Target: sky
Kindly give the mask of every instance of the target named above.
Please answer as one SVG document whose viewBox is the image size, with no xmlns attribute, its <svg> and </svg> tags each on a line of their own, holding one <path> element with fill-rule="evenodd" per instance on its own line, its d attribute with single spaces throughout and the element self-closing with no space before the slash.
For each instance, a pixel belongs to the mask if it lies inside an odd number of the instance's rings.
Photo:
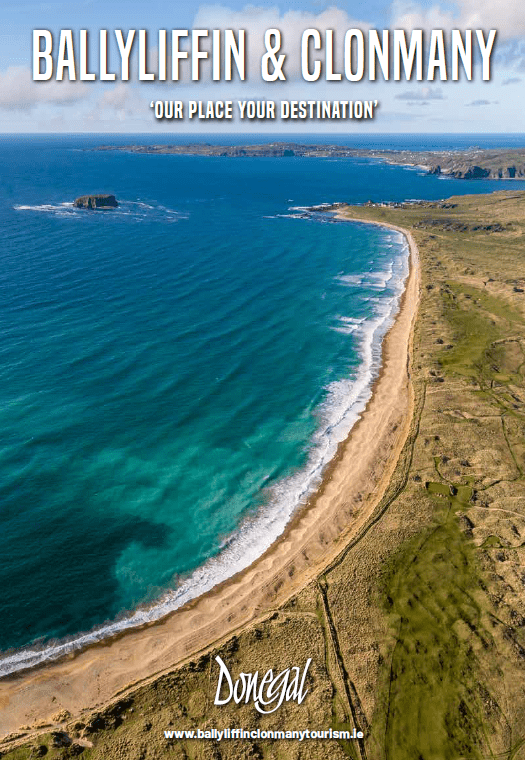
<svg viewBox="0 0 525 760">
<path fill-rule="evenodd" d="M 525 3 L 521 0 L 456 0 L 442 3 L 431 0 L 333 0 L 284 0 L 280 2 L 229 0 L 217 4 L 160 0 L 80 0 L 75 3 L 62 1 L 4 0 L 0 13 L 0 133 L 40 132 L 151 133 L 288 132 L 423 133 L 523 133 L 521 98 L 525 81 Z M 476 60 L 472 82 L 462 76 L 458 82 L 448 81 L 385 81 L 380 75 L 376 81 L 351 82 L 343 75 L 341 81 L 326 82 L 324 75 L 316 83 L 304 81 L 300 71 L 300 38 L 307 27 L 321 31 L 324 49 L 317 54 L 322 62 L 326 45 L 325 30 L 335 30 L 335 70 L 344 71 L 341 45 L 347 29 L 361 29 L 367 39 L 368 29 L 423 29 L 427 41 L 431 29 L 444 29 L 446 39 L 452 29 L 497 29 L 489 81 L 482 81 L 480 60 Z M 211 81 L 211 64 L 202 64 L 200 81 L 191 81 L 187 62 L 181 63 L 181 82 L 145 82 L 138 79 L 138 32 L 141 28 L 148 31 L 148 71 L 156 71 L 159 29 L 247 29 L 247 80 Z M 187 118 L 187 101 L 207 101 L 274 100 L 279 110 L 280 100 L 372 100 L 378 102 L 373 120 L 336 122 L 219 120 Z M 60 30 L 71 29 L 78 57 L 80 29 L 88 29 L 90 71 L 98 71 L 99 29 L 107 29 L 110 39 L 109 70 L 118 72 L 117 81 L 66 81 L 56 81 L 56 60 Z M 282 34 L 282 53 L 286 53 L 286 81 L 263 82 L 260 66 L 265 29 L 278 28 Z M 33 32 L 36 28 L 52 31 L 54 66 L 52 79 L 33 82 Z M 120 63 L 114 30 L 138 30 L 132 55 L 130 81 L 120 82 Z M 156 120 L 150 102 L 182 100 L 186 118 L 178 121 Z"/>
</svg>

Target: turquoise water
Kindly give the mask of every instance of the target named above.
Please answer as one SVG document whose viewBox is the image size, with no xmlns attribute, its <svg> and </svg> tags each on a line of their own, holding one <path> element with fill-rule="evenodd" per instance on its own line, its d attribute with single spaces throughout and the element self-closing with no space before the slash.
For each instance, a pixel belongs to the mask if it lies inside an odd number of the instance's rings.
<svg viewBox="0 0 525 760">
<path fill-rule="evenodd" d="M 5 137 L 0 144 L 0 222 L 2 229 L 0 388 L 0 650 L 16 650 L 0 663 L 3 674 L 65 650 L 55 640 L 71 641 L 70 647 L 165 613 L 249 564 L 280 534 L 292 513 L 319 481 L 322 469 L 363 408 L 379 365 L 380 342 L 394 314 L 407 272 L 407 251 L 402 235 L 364 225 L 329 223 L 323 216 L 301 219 L 300 206 L 339 200 L 431 198 L 517 186 L 516 182 L 461 183 L 362 160 L 286 159 L 216 159 L 95 152 L 83 149 L 116 137 Z M 71 208 L 76 195 L 99 191 L 115 193 L 122 205 L 114 212 L 92 213 Z"/>
</svg>

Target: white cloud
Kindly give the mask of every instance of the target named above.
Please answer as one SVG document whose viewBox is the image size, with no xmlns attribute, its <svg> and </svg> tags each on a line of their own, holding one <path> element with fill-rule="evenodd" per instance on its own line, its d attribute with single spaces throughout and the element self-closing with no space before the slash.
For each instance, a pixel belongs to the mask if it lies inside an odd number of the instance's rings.
<svg viewBox="0 0 525 760">
<path fill-rule="evenodd" d="M 449 29 L 453 28 L 464 29 L 496 29 L 501 39 L 513 39 L 525 34 L 525 9 L 522 0 L 501 0 L 497 3 L 492 0 L 456 0 L 455 11 L 443 10 L 439 4 L 428 6 L 422 5 L 404 0 L 394 0 L 391 7 L 391 26 L 397 28 L 410 29 Z"/>
<path fill-rule="evenodd" d="M 401 100 L 412 101 L 443 100 L 444 99 L 443 92 L 439 89 L 433 89 L 427 86 L 415 90 L 406 91 L 395 95 L 395 99 Z"/>
<path fill-rule="evenodd" d="M 408 31 L 415 29 L 449 29 L 458 26 L 453 16 L 449 11 L 443 11 L 439 5 L 424 8 L 416 3 L 411 3 L 406 0 L 393 0 L 391 7 L 391 19 L 390 28 L 404 29 Z"/>
<path fill-rule="evenodd" d="M 99 99 L 97 104 L 98 108 L 114 110 L 127 110 L 132 99 L 130 86 L 124 83 L 119 83 L 118 85 L 106 91 Z"/>
<path fill-rule="evenodd" d="M 372 25 L 352 18 L 344 11 L 334 6 L 317 13 L 293 10 L 281 12 L 278 7 L 271 8 L 248 5 L 240 11 L 221 5 L 205 5 L 199 7 L 193 23 L 193 29 L 245 29 L 247 34 L 247 57 L 250 80 L 261 81 L 261 57 L 266 51 L 264 44 L 265 31 L 274 28 L 281 32 L 282 42 L 280 53 L 287 54 L 284 71 L 288 80 L 300 75 L 301 34 L 308 28 L 318 29 L 324 37 L 325 29 L 335 30 L 336 52 L 336 62 L 342 63 L 342 40 L 347 29 L 358 28 L 366 30 Z M 316 53 L 320 60 L 324 60 L 324 54 L 322 49 Z"/>
<path fill-rule="evenodd" d="M 150 100 L 148 92 L 144 91 L 137 87 L 122 82 L 107 89 L 98 99 L 93 109 L 86 114 L 85 118 L 92 121 L 112 119 L 116 119 L 120 122 L 142 120 L 152 120 L 153 116 L 149 106 Z"/>
<path fill-rule="evenodd" d="M 89 87 L 80 83 L 67 81 L 59 82 L 54 81 L 38 82 L 33 82 L 29 68 L 22 66 L 8 68 L 4 73 L 0 72 L 0 108 L 7 110 L 18 110 L 27 111 L 41 104 L 47 104 L 62 105 L 76 102 L 85 98 L 90 94 Z"/>
<path fill-rule="evenodd" d="M 465 104 L 466 106 L 471 107 L 476 107 L 492 105 L 493 104 L 497 104 L 496 100 L 495 102 L 484 99 L 477 99 L 473 101 Z"/>
</svg>

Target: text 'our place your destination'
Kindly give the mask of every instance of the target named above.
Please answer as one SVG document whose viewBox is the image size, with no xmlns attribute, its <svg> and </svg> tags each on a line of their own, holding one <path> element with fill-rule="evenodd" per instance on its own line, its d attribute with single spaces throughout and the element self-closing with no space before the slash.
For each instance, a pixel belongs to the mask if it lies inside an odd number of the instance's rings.
<svg viewBox="0 0 525 760">
<path fill-rule="evenodd" d="M 377 100 L 354 101 L 342 100 L 329 101 L 313 100 L 283 100 L 278 103 L 270 100 L 251 101 L 236 101 L 237 108 L 234 108 L 234 101 L 201 101 L 191 100 L 186 103 L 182 101 L 150 101 L 150 108 L 154 109 L 155 119 L 208 119 L 231 120 L 235 118 L 269 120 L 278 119 L 308 119 L 313 120 L 336 119 L 373 119 L 375 109 L 380 105 Z"/>
</svg>

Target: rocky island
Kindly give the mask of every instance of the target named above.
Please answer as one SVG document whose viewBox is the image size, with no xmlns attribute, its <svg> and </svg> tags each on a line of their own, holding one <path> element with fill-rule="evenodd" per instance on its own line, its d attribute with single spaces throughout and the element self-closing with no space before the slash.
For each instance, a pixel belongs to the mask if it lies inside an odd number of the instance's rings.
<svg viewBox="0 0 525 760">
<path fill-rule="evenodd" d="M 86 195 L 76 198 L 73 204 L 76 208 L 83 208 L 91 210 L 103 210 L 118 207 L 119 204 L 114 195 L 110 194 L 93 194 L 89 195 Z"/>
<path fill-rule="evenodd" d="M 510 149 L 502 148 L 488 150 L 475 147 L 464 150 L 433 151 L 385 150 L 363 149 L 331 144 L 302 144 L 290 142 L 272 142 L 267 144 L 245 145 L 217 145 L 202 143 L 179 145 L 128 145 L 124 146 L 108 145 L 97 146 L 94 150 L 107 151 L 115 150 L 143 154 L 165 154 L 216 157 L 272 157 L 279 158 L 302 157 L 353 158 L 367 158 L 380 160 L 390 164 L 420 167 L 429 174 L 451 176 L 458 179 L 514 179 L 525 178 L 525 148 Z"/>
</svg>

